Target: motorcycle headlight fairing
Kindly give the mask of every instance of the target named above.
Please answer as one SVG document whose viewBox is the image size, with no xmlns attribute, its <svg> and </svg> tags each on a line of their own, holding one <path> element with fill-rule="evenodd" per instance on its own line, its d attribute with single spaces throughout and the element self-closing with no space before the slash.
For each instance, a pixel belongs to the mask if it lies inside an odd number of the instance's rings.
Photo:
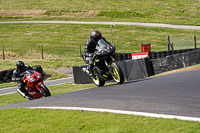
<svg viewBox="0 0 200 133">
<path fill-rule="evenodd" d="M 36 80 L 33 78 L 29 78 L 30 81 L 33 82 Z"/>
<path fill-rule="evenodd" d="M 40 78 L 41 75 L 38 73 L 36 74 L 37 78 Z"/>
</svg>

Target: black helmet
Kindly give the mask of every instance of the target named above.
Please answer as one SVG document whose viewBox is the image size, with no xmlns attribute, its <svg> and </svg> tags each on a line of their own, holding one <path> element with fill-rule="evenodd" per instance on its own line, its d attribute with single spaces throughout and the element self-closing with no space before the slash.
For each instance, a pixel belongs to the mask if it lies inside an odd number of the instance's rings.
<svg viewBox="0 0 200 133">
<path fill-rule="evenodd" d="M 92 40 L 96 41 L 96 42 L 102 38 L 102 36 L 101 32 L 97 30 L 93 30 L 91 33 L 91 35 L 90 35 Z"/>
<path fill-rule="evenodd" d="M 18 61 L 16 64 L 18 69 L 21 70 L 23 69 L 25 65 L 23 61 Z"/>
</svg>

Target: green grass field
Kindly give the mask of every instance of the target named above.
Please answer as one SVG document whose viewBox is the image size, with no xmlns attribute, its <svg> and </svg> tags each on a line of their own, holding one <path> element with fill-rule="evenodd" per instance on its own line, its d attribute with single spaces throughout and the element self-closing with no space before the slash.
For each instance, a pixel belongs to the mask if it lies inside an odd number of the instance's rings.
<svg viewBox="0 0 200 133">
<path fill-rule="evenodd" d="M 200 132 L 199 122 L 194 122 L 184 121 L 173 119 L 166 119 L 146 117 L 130 115 L 115 114 L 109 113 L 91 112 L 81 111 L 59 110 L 37 109 L 31 109 L 20 108 L 16 109 L 12 109 L 0 110 L 1 115 L 0 116 L 0 121 L 1 127 L 0 131 L 3 133 L 9 133 L 13 132 L 18 133 L 31 132 L 35 133 L 40 132 L 56 133 L 54 132 L 63 133 L 75 133 L 79 132 L 84 133 L 144 133 L 142 132 L 149 133 L 170 133 L 168 132 L 177 133 L 196 133 Z"/>
<path fill-rule="evenodd" d="M 14 20 L 64 20 L 95 21 L 125 21 L 142 22 L 146 22 L 178 24 L 195 25 L 199 25 L 200 19 L 199 13 L 200 9 L 199 4 L 200 6 L 200 0 L 170 0 L 166 1 L 162 0 L 137 0 L 131 1 L 133 0 L 108 0 L 110 1 L 104 0 L 99 1 L 93 0 L 83 0 L 85 1 L 77 0 L 73 1 L 65 0 L 50 0 L 52 1 L 46 0 L 1 0 L 0 5 L 1 21 Z"/>
<path fill-rule="evenodd" d="M 1 29 L 0 32 L 0 40 L 1 44 L 4 44 L 5 57 L 5 61 L 0 60 L 0 70 L 11 68 L 15 67 L 16 60 L 24 60 L 26 64 L 32 65 L 36 65 L 40 64 L 44 68 L 46 69 L 62 67 L 70 67 L 76 65 L 83 65 L 84 63 L 80 57 L 79 46 L 81 46 L 81 53 L 83 53 L 85 43 L 90 34 L 93 29 L 97 29 L 101 31 L 104 37 L 109 41 L 111 41 L 110 30 L 110 25 L 91 25 L 69 24 L 0 24 Z M 166 38 L 168 35 L 172 37 L 179 37 L 190 36 L 192 41 L 194 35 L 200 35 L 200 30 L 187 30 L 164 28 L 153 27 L 131 26 L 117 25 L 112 29 L 113 37 L 113 42 L 115 45 L 118 53 L 136 52 L 140 52 L 141 48 L 140 43 L 152 43 L 151 47 L 152 51 L 160 51 L 167 50 L 167 40 Z M 43 46 L 44 60 L 41 59 L 41 45 Z M 175 49 L 183 49 L 185 46 L 173 44 L 178 47 Z M 193 49 L 194 45 L 190 43 L 190 47 Z M 197 41 L 197 45 L 199 48 L 199 41 Z M 0 47 L 0 52 L 3 49 Z M 2 58 L 2 52 L 0 54 Z"/>
<path fill-rule="evenodd" d="M 182 25 L 200 25 L 200 0 L 170 0 L 166 1 L 162 0 L 109 0 L 93 1 L 85 0 L 76 0 L 72 1 L 64 0 L 0 0 L 0 21 L 44 20 L 86 21 L 98 21 L 141 22 L 162 23 Z M 49 75 L 51 79 L 66 77 L 66 75 L 60 74 L 53 71 L 56 68 L 64 68 L 71 67 L 75 65 L 83 65 L 84 63 L 80 57 L 79 48 L 80 45 L 83 53 L 85 43 L 91 31 L 95 29 L 100 30 L 105 38 L 109 41 L 111 40 L 110 29 L 110 25 L 92 25 L 70 24 L 4 24 L 0 23 L 0 71 L 6 69 L 15 68 L 16 61 L 21 60 L 32 66 L 37 65 L 41 65 L 45 72 Z M 75 132 L 122 133 L 136 132 L 163 133 L 175 132 L 186 133 L 196 133 L 200 132 L 199 122 L 184 121 L 173 119 L 168 119 L 154 118 L 130 115 L 126 115 L 107 113 L 78 111 L 62 110 L 32 109 L 19 108 L 17 109 L 6 109 L 0 110 L 0 132 L 4 133 L 11 132 Z M 193 36 L 197 35 L 197 43 L 198 49 L 200 44 L 199 38 L 200 30 L 189 30 L 136 26 L 116 25 L 112 30 L 114 43 L 117 48 L 117 53 L 140 52 L 140 43 L 152 43 L 152 51 L 160 51 L 167 50 L 167 41 L 166 37 L 170 36 L 176 49 L 182 49 L 186 47 L 193 47 Z M 56 95 L 94 87 L 94 84 L 84 85 L 67 84 L 49 87 L 52 95 Z M 18 94 L 14 93 L 8 95 L 0 96 L 0 106 L 2 106 L 27 101 Z M 1 84 L 0 88 L 16 85 L 13 83 L 8 83 L 6 84 Z M 5 54 L 5 61 L 2 57 L 2 45 L 4 46 Z M 43 47 L 44 59 L 41 59 L 41 46 Z M 199 67 L 198 65 L 192 67 Z"/>
</svg>

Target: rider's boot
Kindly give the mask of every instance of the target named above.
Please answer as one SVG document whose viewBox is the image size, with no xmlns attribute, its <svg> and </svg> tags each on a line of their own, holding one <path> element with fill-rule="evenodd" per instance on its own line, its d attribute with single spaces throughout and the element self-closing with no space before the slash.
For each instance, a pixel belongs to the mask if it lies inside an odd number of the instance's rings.
<svg viewBox="0 0 200 133">
<path fill-rule="evenodd" d="M 92 66 L 90 63 L 88 66 L 88 71 L 90 76 L 93 76 L 93 72 L 92 71 L 93 67 L 93 63 Z"/>
<path fill-rule="evenodd" d="M 84 72 L 90 76 L 94 75 L 93 74 L 92 70 L 90 65 L 86 66 L 88 67 L 83 67 L 82 70 Z"/>
<path fill-rule="evenodd" d="M 29 98 L 27 99 L 32 100 L 34 98 L 27 92 L 23 92 L 19 89 L 17 89 L 17 92 L 25 98 Z"/>
<path fill-rule="evenodd" d="M 27 92 L 25 92 L 25 97 L 29 99 L 29 100 L 33 100 L 33 97 Z"/>
</svg>

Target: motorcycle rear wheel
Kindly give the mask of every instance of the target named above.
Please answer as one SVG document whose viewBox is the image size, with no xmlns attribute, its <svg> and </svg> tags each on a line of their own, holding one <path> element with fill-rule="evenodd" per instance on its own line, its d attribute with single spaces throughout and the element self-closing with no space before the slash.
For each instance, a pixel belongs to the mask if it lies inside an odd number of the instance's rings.
<svg viewBox="0 0 200 133">
<path fill-rule="evenodd" d="M 51 94 L 49 90 L 44 84 L 40 84 L 40 87 L 43 93 L 43 96 L 46 97 L 51 96 Z"/>
<path fill-rule="evenodd" d="M 124 78 L 123 73 L 120 67 L 117 63 L 115 63 L 115 62 L 111 64 L 112 72 L 113 73 L 112 76 L 116 83 L 117 82 L 118 84 L 122 84 L 124 82 Z"/>
<path fill-rule="evenodd" d="M 101 87 L 99 86 L 104 86 L 105 82 L 105 80 L 101 80 L 99 77 L 94 78 L 96 77 L 91 76 L 93 82 L 96 86 Z"/>
</svg>

